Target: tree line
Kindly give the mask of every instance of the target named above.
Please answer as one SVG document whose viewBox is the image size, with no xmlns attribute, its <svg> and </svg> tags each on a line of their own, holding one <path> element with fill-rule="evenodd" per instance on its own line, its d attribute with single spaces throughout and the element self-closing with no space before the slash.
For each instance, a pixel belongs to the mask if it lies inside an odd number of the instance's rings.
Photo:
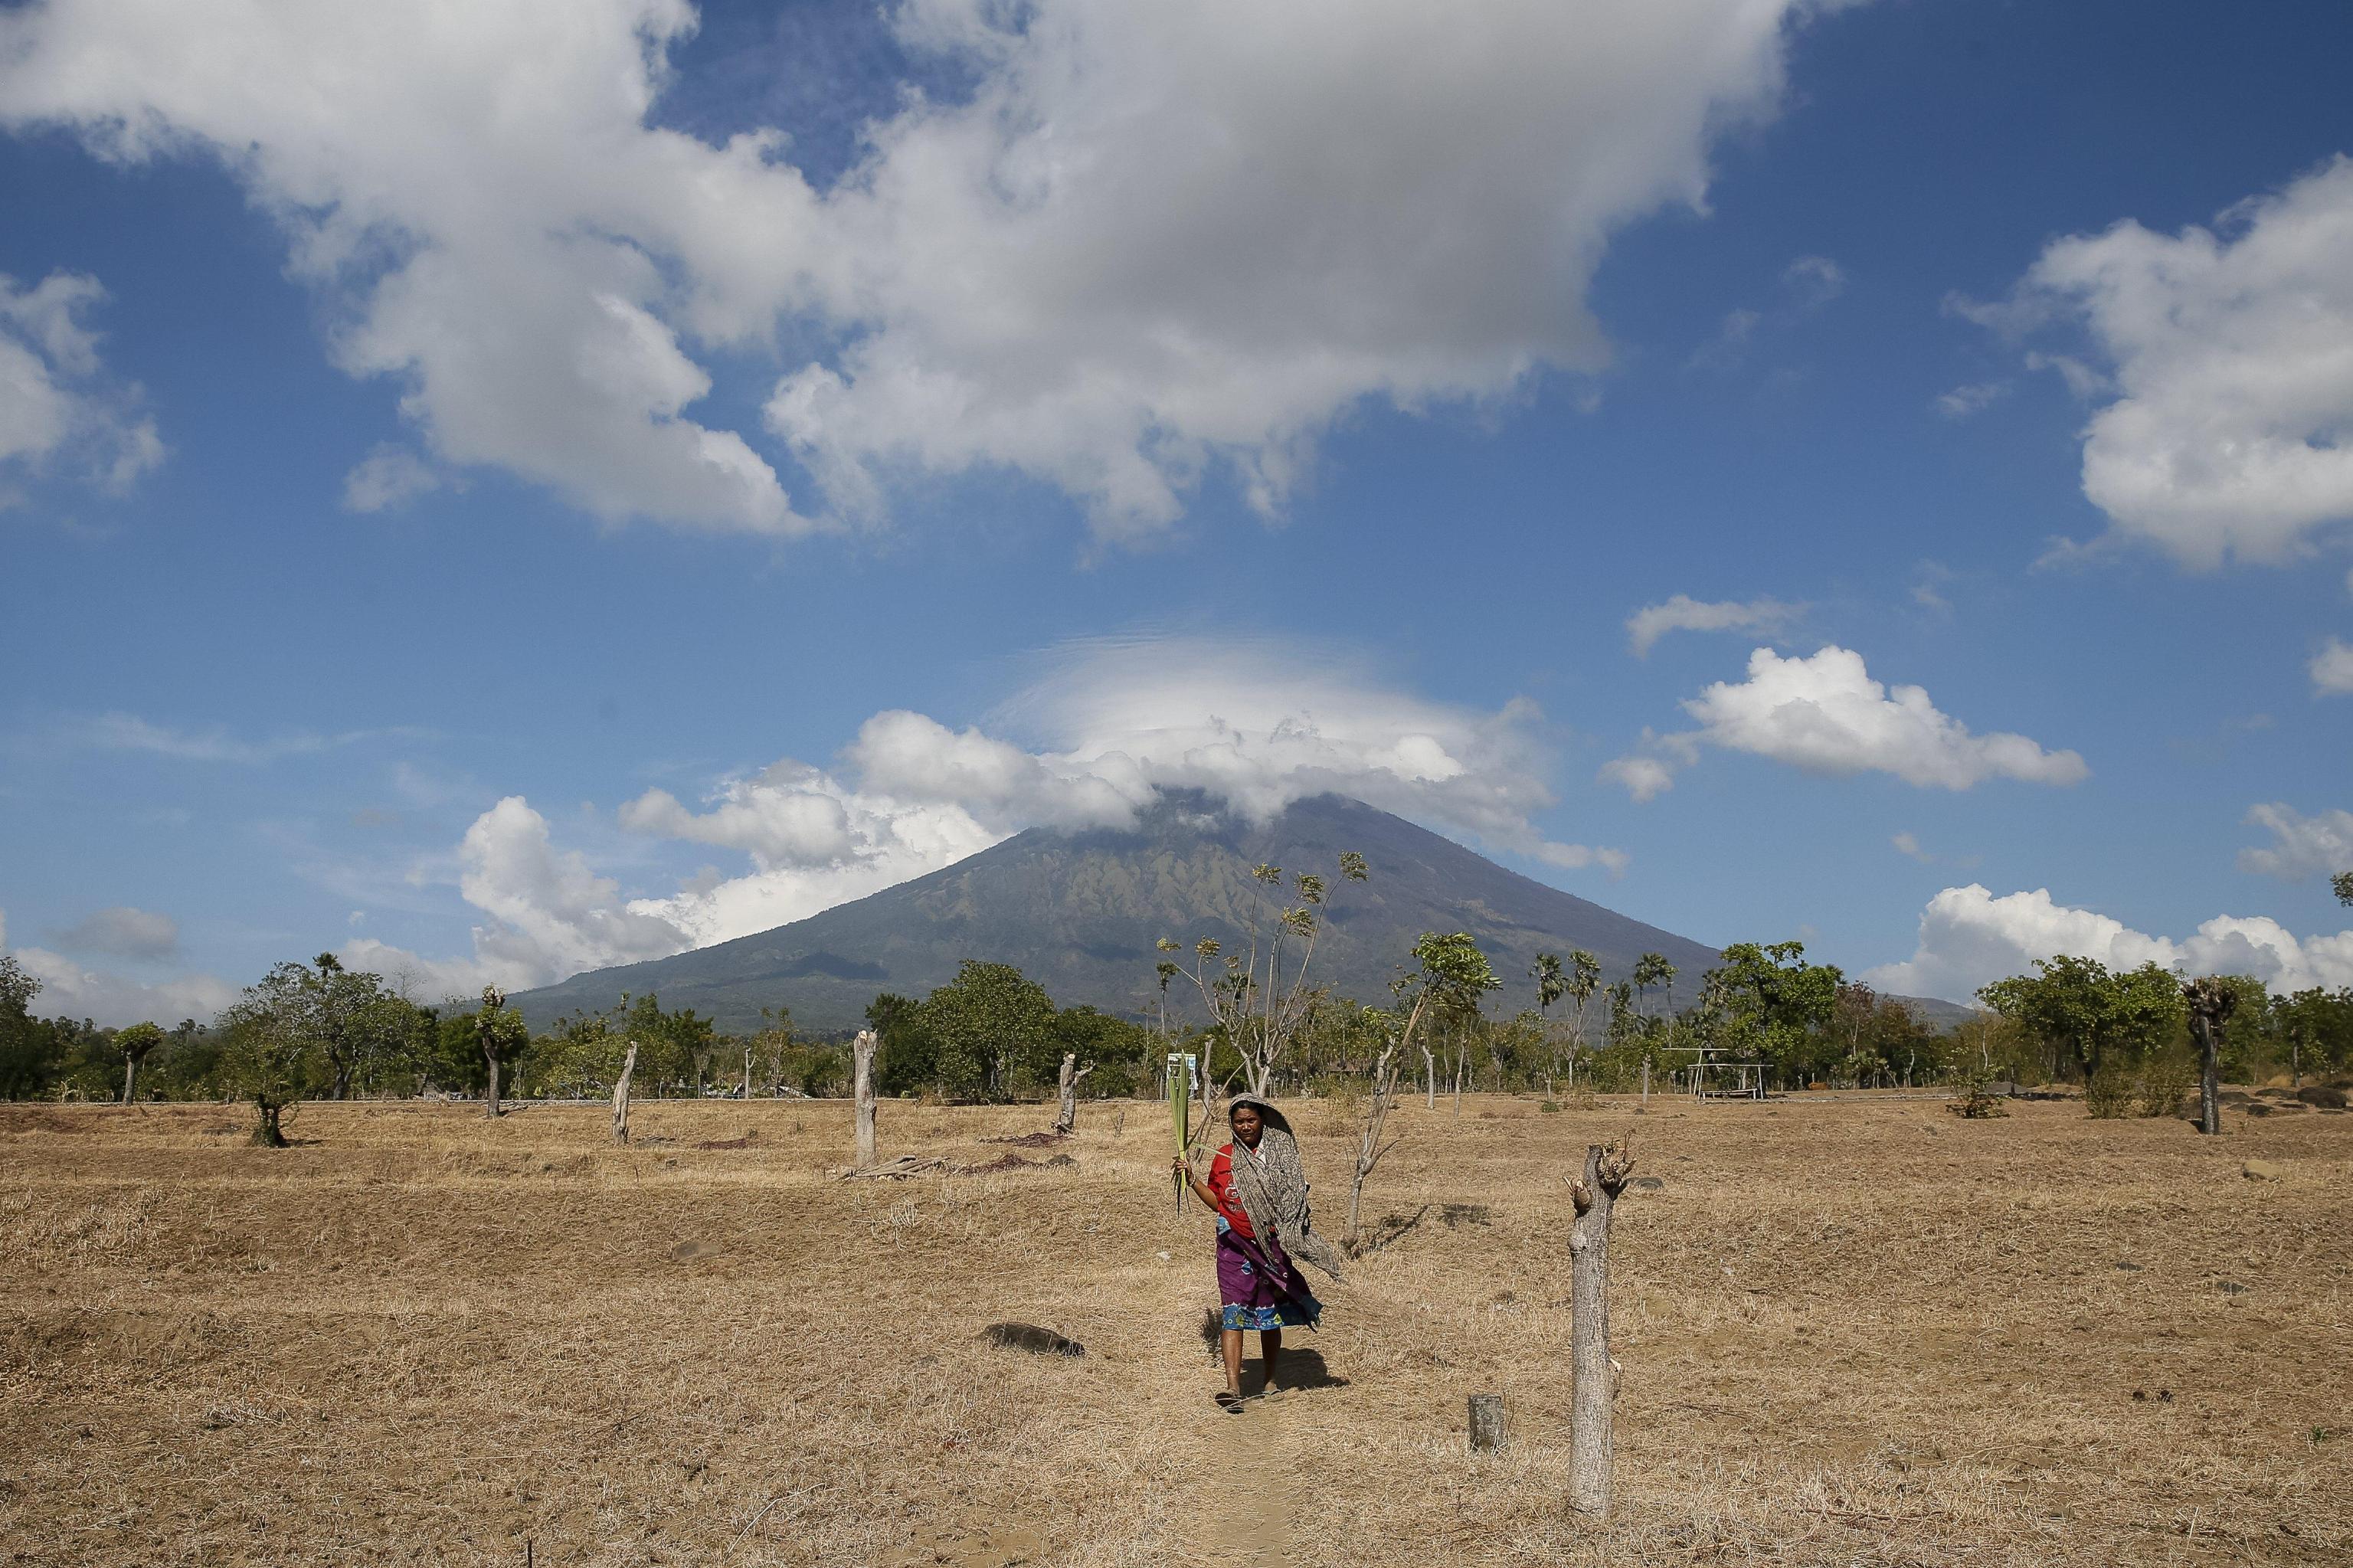
<svg viewBox="0 0 2353 1568">
<path fill-rule="evenodd" d="M 1369 875 L 1361 857 L 1345 854 L 1334 879 L 1256 867 L 1262 906 L 1237 940 L 1160 941 L 1153 1003 L 1132 1018 L 1055 1002 L 1043 987 L 1011 965 L 973 960 L 923 998 L 880 993 L 865 1012 L 880 1043 L 874 1071 L 881 1094 L 1003 1101 L 1035 1099 L 1053 1090 L 1065 1056 L 1088 1068 L 1086 1093 L 1111 1097 L 1156 1093 L 1164 1053 L 1194 1054 L 1214 1084 L 1270 1092 L 1354 1092 L 1387 1073 L 1435 1098 L 1471 1091 L 1628 1091 L 1651 1082 L 1688 1085 L 1695 1060 L 1748 1064 L 1774 1087 L 1917 1086 L 1999 1079 L 2083 1084 L 2096 1114 L 2174 1106 L 2195 1070 L 2179 979 L 2152 964 L 2114 972 L 2089 958 L 2058 957 L 1980 989 L 1985 1012 L 1948 1033 L 1933 1029 L 1908 1006 L 1807 959 L 1802 942 L 1735 943 L 1694 982 L 1661 954 L 1643 954 L 1615 981 L 1590 951 L 1539 954 L 1532 969 L 1539 1007 L 1503 1016 L 1487 1006 L 1501 980 L 1469 934 L 1427 932 L 1401 959 L 1388 997 L 1374 1002 L 1336 996 L 1313 980 L 1312 961 L 1330 898 Z M 632 1047 L 638 1096 L 840 1096 L 850 1088 L 849 1044 L 799 1032 L 781 1004 L 741 1034 L 647 994 L 533 1032 L 497 991 L 423 1006 L 324 953 L 275 967 L 213 1021 L 108 1028 L 37 1014 L 39 980 L 0 956 L 0 1097 L 20 1099 L 245 1099 L 256 1105 L 266 1140 L 279 1139 L 283 1109 L 310 1099 L 429 1095 L 600 1097 L 609 1094 Z M 2353 988 L 2274 995 L 2257 979 L 2221 976 L 2235 1002 L 2221 1031 L 2221 1072 L 2235 1080 L 2341 1074 L 2353 1065 Z"/>
</svg>

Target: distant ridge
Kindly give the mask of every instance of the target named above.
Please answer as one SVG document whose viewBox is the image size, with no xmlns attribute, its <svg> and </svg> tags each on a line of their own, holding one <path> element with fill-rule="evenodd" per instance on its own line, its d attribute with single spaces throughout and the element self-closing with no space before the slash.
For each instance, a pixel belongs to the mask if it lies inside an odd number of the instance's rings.
<svg viewBox="0 0 2353 1568">
<path fill-rule="evenodd" d="M 1623 978 L 1641 952 L 1659 951 L 1678 967 L 1677 995 L 1688 999 L 1718 951 L 1523 876 L 1397 816 L 1336 795 L 1300 801 L 1261 827 L 1233 817 L 1197 795 L 1166 798 L 1131 830 L 1073 832 L 1034 828 L 952 866 L 787 926 L 666 959 L 593 971 L 512 999 L 535 1028 L 574 1010 L 600 1011 L 628 994 L 657 993 L 666 1007 L 692 1007 L 731 1031 L 756 1028 L 762 1007 L 788 1006 L 799 1026 L 827 1033 L 856 1027 L 878 991 L 921 996 L 951 979 L 965 958 L 1014 964 L 1042 983 L 1059 1005 L 1088 1003 L 1118 1014 L 1140 1011 L 1155 991 L 1155 940 L 1237 939 L 1257 892 L 1250 873 L 1260 863 L 1321 874 L 1334 884 L 1329 925 L 1315 959 L 1315 975 L 1338 994 L 1377 1003 L 1420 931 L 1463 930 L 1476 937 L 1506 983 L 1493 1004 L 1505 1013 L 1535 1004 L 1527 971 L 1538 951 L 1592 950 L 1610 980 Z M 1368 884 L 1340 884 L 1333 871 L 1344 850 L 1363 853 L 1372 871 Z"/>
</svg>

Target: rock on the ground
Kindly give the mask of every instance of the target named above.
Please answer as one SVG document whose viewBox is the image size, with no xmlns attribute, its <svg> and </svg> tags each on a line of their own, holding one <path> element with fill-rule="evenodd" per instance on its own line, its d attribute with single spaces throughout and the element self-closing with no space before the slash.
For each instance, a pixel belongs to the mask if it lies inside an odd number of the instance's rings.
<svg viewBox="0 0 2353 1568">
<path fill-rule="evenodd" d="M 989 1325 L 983 1332 L 984 1337 L 999 1348 L 1013 1349 L 1038 1354 L 1055 1354 L 1070 1357 L 1082 1357 L 1085 1353 L 1082 1344 L 1039 1326 L 1018 1322 L 1007 1321 Z"/>
</svg>

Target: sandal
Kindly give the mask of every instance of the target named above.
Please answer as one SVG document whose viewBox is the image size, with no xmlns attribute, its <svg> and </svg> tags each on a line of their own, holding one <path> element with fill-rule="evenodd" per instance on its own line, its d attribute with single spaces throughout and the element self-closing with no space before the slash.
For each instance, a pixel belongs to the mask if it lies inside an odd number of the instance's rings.
<svg viewBox="0 0 2353 1568">
<path fill-rule="evenodd" d="M 1242 1414 L 1245 1397 L 1231 1391 L 1219 1391 L 1214 1396 L 1214 1401 L 1219 1407 L 1229 1414 Z"/>
</svg>

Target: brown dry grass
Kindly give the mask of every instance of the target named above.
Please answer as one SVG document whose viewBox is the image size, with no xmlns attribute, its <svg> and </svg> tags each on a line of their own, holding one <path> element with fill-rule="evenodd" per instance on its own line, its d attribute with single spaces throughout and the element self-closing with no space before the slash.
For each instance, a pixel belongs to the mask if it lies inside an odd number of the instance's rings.
<svg viewBox="0 0 2353 1568">
<path fill-rule="evenodd" d="M 535 1107 L 492 1125 L 457 1107 L 312 1107 L 287 1152 L 247 1147 L 243 1118 L 219 1108 L 0 1107 L 0 1558 L 39 1563 L 436 1563 L 580 1564 L 1158 1563 L 1225 1554 L 1288 1506 L 1296 1520 L 1264 1560 L 1317 1563 L 2318 1563 L 2353 1561 L 2352 1116 L 2234 1118 L 2219 1141 L 2172 1122 L 2090 1122 L 2075 1106 L 2021 1106 L 2009 1119 L 1965 1123 L 1927 1101 L 1626 1107 L 1540 1116 L 1530 1101 L 1472 1099 L 1463 1119 L 1408 1107 L 1375 1212 L 1485 1204 L 1488 1224 L 1430 1216 L 1338 1288 L 1316 1350 L 1339 1384 L 1288 1393 L 1237 1419 L 1216 1414 L 1196 1323 L 1212 1292 L 1205 1213 L 1174 1216 L 1160 1108 L 1086 1107 L 1070 1166 L 889 1183 L 829 1181 L 849 1140 L 846 1105 L 641 1104 L 637 1148 L 607 1148 L 601 1109 Z M 1632 1126 L 1640 1171 L 1666 1184 L 1627 1195 L 1615 1241 L 1620 1504 L 1606 1531 L 1562 1515 L 1568 1317 L 1564 1173 L 1590 1139 Z M 978 1139 L 1042 1126 L 1040 1112 L 883 1107 L 882 1145 L 976 1164 L 1001 1151 Z M 1082 1361 L 993 1350 L 976 1331 L 1005 1317 L 1043 1323 L 1086 1343 Z M 1500 1457 L 1464 1453 L 1464 1396 L 1502 1391 L 1514 1441 Z M 1344 1158 L 1336 1117 L 1312 1107 L 1297 1118 L 1329 1211 Z M 2279 1162 L 2280 1181 L 2242 1178 L 2250 1156 Z"/>
</svg>

